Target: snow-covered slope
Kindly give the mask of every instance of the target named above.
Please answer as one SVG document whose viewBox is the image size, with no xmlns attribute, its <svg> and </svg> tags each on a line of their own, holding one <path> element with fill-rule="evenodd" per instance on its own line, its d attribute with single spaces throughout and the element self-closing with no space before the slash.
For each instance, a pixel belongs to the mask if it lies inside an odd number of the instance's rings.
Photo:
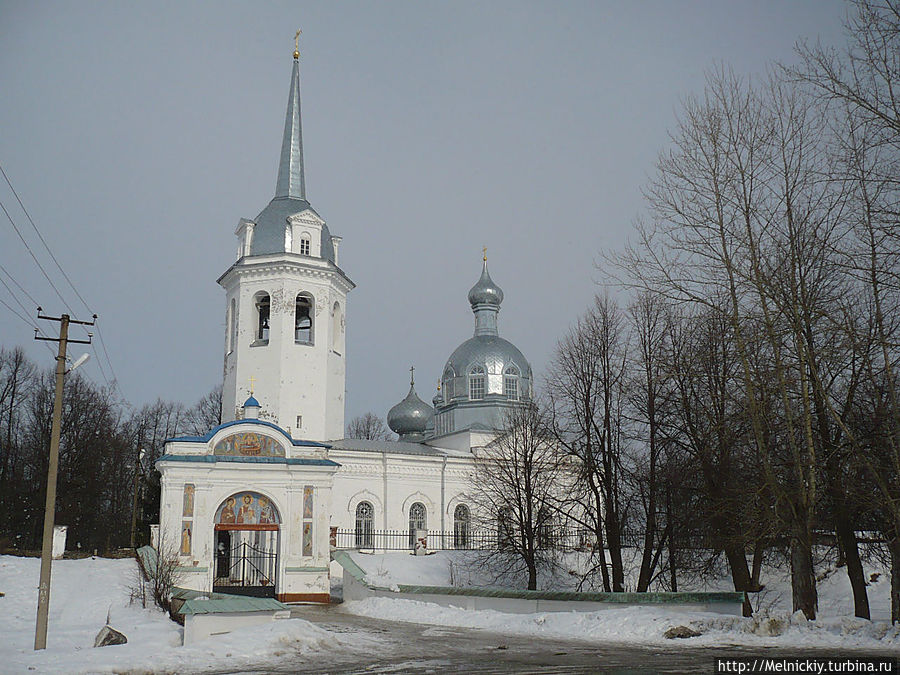
<svg viewBox="0 0 900 675">
<path fill-rule="evenodd" d="M 129 603 L 130 590 L 137 570 L 134 560 L 87 559 L 54 561 L 47 650 L 33 652 L 40 559 L 0 556 L 0 609 L 0 673 L 93 673 L 135 671 L 194 672 L 198 669 L 218 667 L 237 670 L 255 670 L 278 662 L 281 656 L 339 648 L 346 640 L 298 618 L 250 628 L 188 647 L 181 646 L 181 628 L 150 603 L 145 610 L 139 602 Z M 106 621 L 108 611 L 111 626 L 127 635 L 128 645 L 93 648 L 94 638 Z"/>
</svg>

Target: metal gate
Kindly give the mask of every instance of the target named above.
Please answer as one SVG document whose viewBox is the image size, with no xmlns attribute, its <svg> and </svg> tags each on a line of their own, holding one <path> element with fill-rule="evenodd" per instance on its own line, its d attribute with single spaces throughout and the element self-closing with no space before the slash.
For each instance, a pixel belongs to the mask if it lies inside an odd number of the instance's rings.
<svg viewBox="0 0 900 675">
<path fill-rule="evenodd" d="M 265 531 L 219 530 L 217 534 L 216 568 L 213 591 L 218 592 L 259 597 L 275 597 L 277 566 L 277 531 Z"/>
</svg>

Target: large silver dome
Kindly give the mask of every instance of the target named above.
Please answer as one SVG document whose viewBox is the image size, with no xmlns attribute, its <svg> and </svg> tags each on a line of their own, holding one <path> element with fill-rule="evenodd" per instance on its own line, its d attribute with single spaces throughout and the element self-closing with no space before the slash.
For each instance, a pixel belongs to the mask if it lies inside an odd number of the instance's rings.
<svg viewBox="0 0 900 675">
<path fill-rule="evenodd" d="M 532 391 L 532 371 L 531 366 L 519 349 L 500 336 L 480 335 L 468 339 L 453 352 L 446 363 L 442 377 L 442 389 L 445 401 L 469 397 L 468 381 L 469 375 L 483 372 L 485 376 L 484 395 L 504 395 L 504 376 L 517 377 L 518 381 L 514 399 L 529 399 Z"/>
</svg>

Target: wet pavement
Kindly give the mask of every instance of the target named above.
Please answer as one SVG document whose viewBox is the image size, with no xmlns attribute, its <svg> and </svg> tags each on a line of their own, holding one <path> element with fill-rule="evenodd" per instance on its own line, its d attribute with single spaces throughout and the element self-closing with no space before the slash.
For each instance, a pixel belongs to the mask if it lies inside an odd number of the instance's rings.
<svg viewBox="0 0 900 675">
<path fill-rule="evenodd" d="M 695 648 L 680 644 L 671 648 L 638 646 L 503 635 L 485 630 L 425 625 L 360 617 L 341 611 L 340 606 L 299 605 L 292 608 L 292 617 L 302 618 L 334 633 L 352 635 L 359 647 L 336 649 L 324 662 L 321 655 L 309 659 L 302 657 L 290 661 L 274 672 L 333 673 L 680 673 L 713 673 L 715 657 L 734 656 L 815 656 L 862 655 L 851 651 L 840 654 L 832 650 L 805 650 L 730 646 Z"/>
</svg>

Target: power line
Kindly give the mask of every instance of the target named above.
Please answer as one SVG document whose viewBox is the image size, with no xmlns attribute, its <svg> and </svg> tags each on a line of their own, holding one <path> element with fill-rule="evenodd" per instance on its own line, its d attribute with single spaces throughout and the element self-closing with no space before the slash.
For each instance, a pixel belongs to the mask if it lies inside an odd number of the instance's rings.
<svg viewBox="0 0 900 675">
<path fill-rule="evenodd" d="M 1 264 L 0 269 L 21 292 L 32 302 L 35 307 L 37 307 L 40 305 L 15 279 Z"/>
<path fill-rule="evenodd" d="M 14 195 L 20 207 L 26 216 L 46 250 L 64 278 L 68 282 L 69 286 L 85 307 L 89 313 L 94 314 L 86 302 L 60 264 L 37 227 L 12 184 L 0 162 L 0 170 L 10 189 Z"/>
<path fill-rule="evenodd" d="M 53 253 L 11 182 L 11 181 L 0 163 L 0 171 L 18 203 L 50 257 L 74 293 L 88 311 L 96 317 L 96 313 L 92 310 L 84 298 L 79 292 Z M 66 302 L 59 291 L 50 279 L 43 267 L 35 256 L 4 206 L 0 203 L 10 222 L 41 271 L 67 309 L 73 313 L 70 306 Z M 102 350 L 110 370 L 114 387 L 118 387 L 118 382 L 99 324 L 96 327 Z M 105 372 L 98 354 L 97 365 L 106 384 L 111 384 Z"/>
<path fill-rule="evenodd" d="M 22 321 L 31 328 L 35 330 L 35 335 L 39 335 L 39 330 L 37 326 L 19 313 L 11 306 L 0 298 L 0 304 L 7 308 L 11 313 Z M 52 356 L 54 353 L 48 344 L 44 343 L 44 345 L 50 352 Z M 44 337 L 42 333 L 40 337 Z"/>
<path fill-rule="evenodd" d="M 22 310 L 25 315 L 29 313 L 28 311 L 21 302 L 18 298 L 13 292 L 5 281 L 0 277 L 0 283 L 6 288 L 10 295 L 16 303 Z M 34 323 L 30 325 L 34 327 Z"/>
<path fill-rule="evenodd" d="M 45 278 L 66 308 L 72 313 L 74 313 L 46 272 L 44 268 L 38 260 L 29 246 L 4 205 L 0 201 L 0 206 L 18 236 Z"/>
</svg>

